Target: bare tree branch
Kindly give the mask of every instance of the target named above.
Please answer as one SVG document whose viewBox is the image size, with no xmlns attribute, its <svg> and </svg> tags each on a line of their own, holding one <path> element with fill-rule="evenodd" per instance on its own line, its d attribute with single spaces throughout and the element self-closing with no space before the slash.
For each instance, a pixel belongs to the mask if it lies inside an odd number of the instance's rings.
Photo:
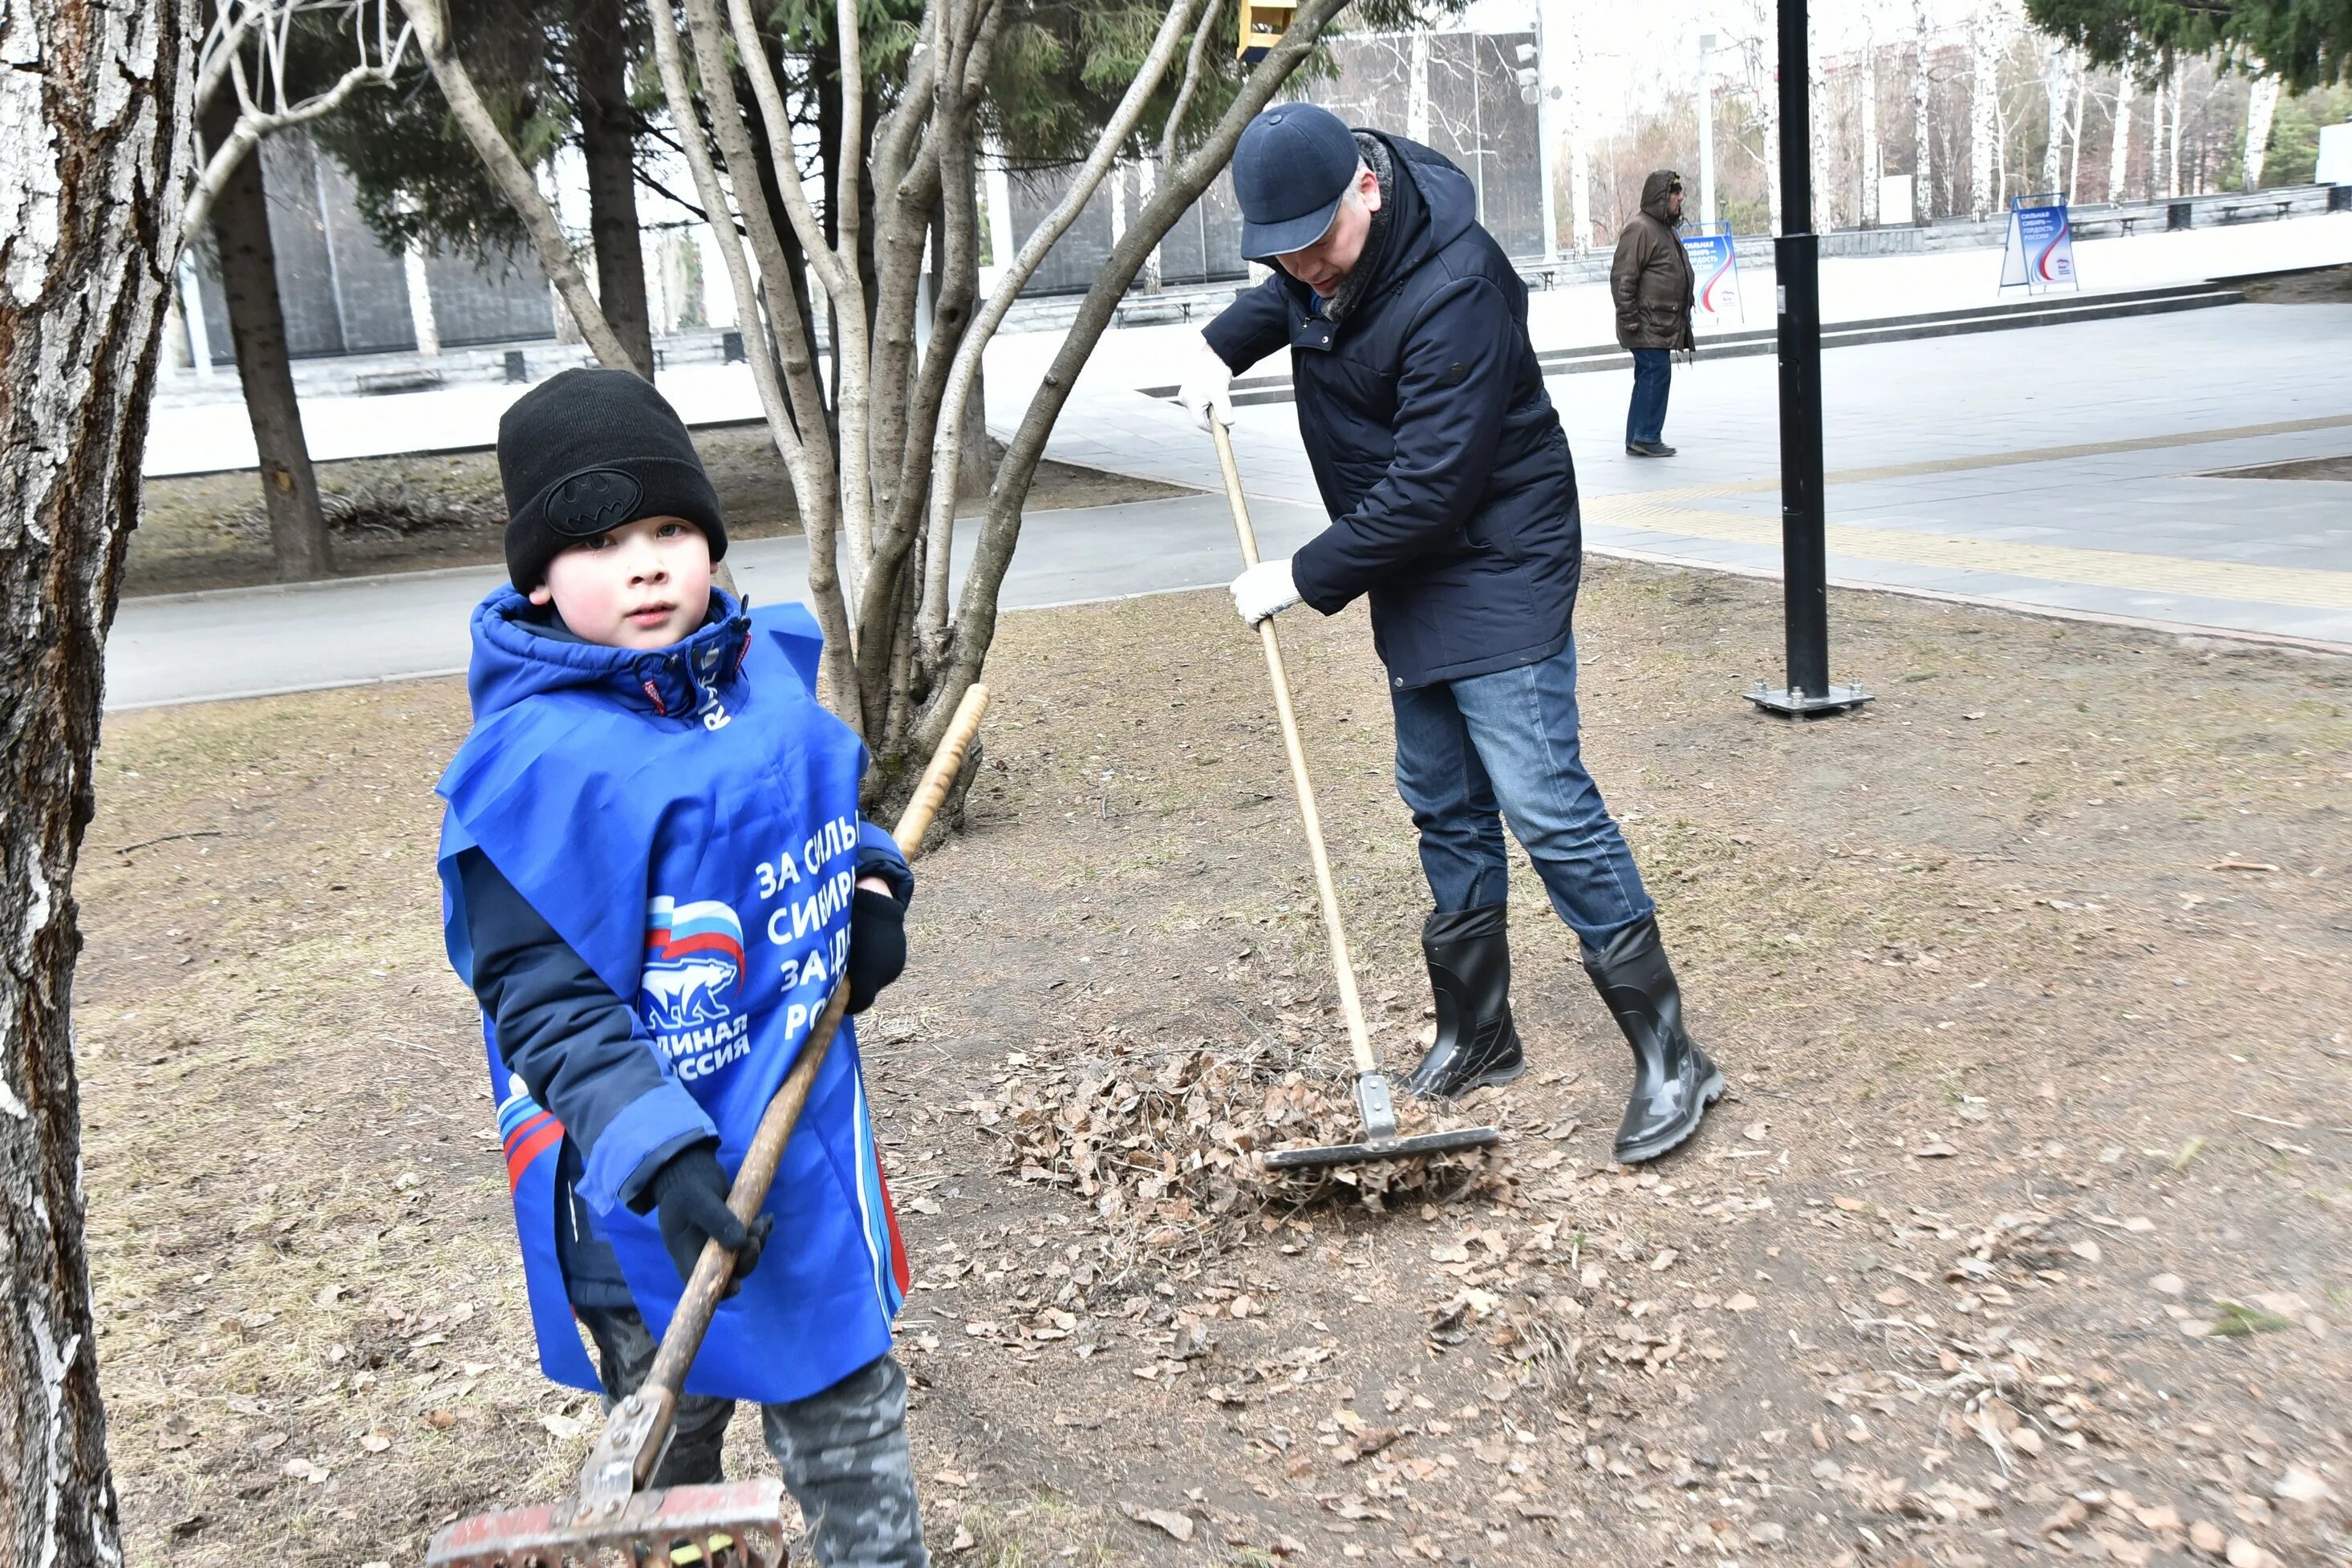
<svg viewBox="0 0 2352 1568">
<path fill-rule="evenodd" d="M 266 137 L 317 120 L 337 110 L 361 87 L 391 85 L 405 58 L 415 26 L 404 23 L 394 36 L 389 26 L 390 0 L 230 0 L 220 10 L 207 34 L 198 68 L 196 110 L 199 117 L 225 83 L 235 87 L 241 109 L 234 131 L 217 146 L 205 150 L 206 162 L 194 186 L 178 231 L 177 246 L 183 249 L 203 237 L 215 202 L 240 162 Z M 288 101 L 284 55 L 299 14 L 338 10 L 349 13 L 359 60 L 326 91 L 305 100 Z M 249 38 L 257 45 L 263 88 L 258 100 L 246 80 L 244 51 Z M 367 12 L 375 11 L 375 48 L 370 52 Z"/>
<path fill-rule="evenodd" d="M 602 366 L 635 371 L 635 364 L 605 318 L 548 201 L 490 114 L 451 41 L 445 0 L 398 0 L 414 26 L 425 57 L 453 113 L 494 182 L 521 220 L 540 261 Z"/>
<path fill-rule="evenodd" d="M 814 612 L 825 636 L 824 682 L 827 704 L 855 725 L 859 724 L 851 623 L 836 565 L 835 462 L 825 421 L 824 387 L 807 347 L 813 338 L 797 318 L 772 334 L 761 330 L 761 296 L 731 235 L 719 234 L 744 329 L 745 348 L 770 424 L 794 485 L 809 553 L 808 574 Z M 718 15 L 707 1 L 688 0 L 688 24 L 716 139 L 737 193 L 736 213 L 766 289 L 768 309 L 800 311 L 782 244 L 761 191 L 755 151 L 734 88 Z M 720 214 L 729 210 L 726 193 L 701 141 L 674 27 L 666 6 L 656 9 L 654 34 L 657 62 L 673 117 L 704 203 Z M 788 164 L 776 172 L 785 189 L 798 191 L 797 168 Z"/>
<path fill-rule="evenodd" d="M 767 128 L 771 157 L 787 214 L 829 300 L 838 371 L 836 392 L 840 455 L 836 485 L 856 592 L 870 555 L 871 492 L 867 456 L 871 386 L 865 287 L 858 263 L 858 204 L 856 172 L 863 160 L 863 74 L 856 26 L 856 0 L 839 0 L 837 20 L 843 110 L 835 168 L 839 172 L 831 206 L 838 245 L 830 245 L 798 179 L 783 177 L 798 168 L 790 133 L 791 118 L 748 0 L 727 0 L 739 54 Z M 708 15 L 715 26 L 714 0 L 686 0 L 690 24 L 699 32 Z"/>
<path fill-rule="evenodd" d="M 1023 244 L 959 347 L 948 381 L 943 406 L 947 413 L 933 439 L 930 517 L 926 546 L 925 636 L 936 644 L 944 635 L 956 493 L 960 476 L 961 444 L 956 426 L 985 347 L 1050 249 L 1079 214 L 1117 161 L 1119 151 L 1156 92 L 1184 31 L 1196 0 L 1173 0 L 1139 71 L 1060 201 Z"/>
<path fill-rule="evenodd" d="M 1179 89 L 1163 129 L 1158 164 L 1163 170 L 1175 164 L 1181 124 L 1204 74 L 1207 48 L 1223 0 L 1207 0 L 1194 25 L 1194 33 Z"/>
<path fill-rule="evenodd" d="M 980 543 L 958 602 L 953 639 L 947 666 L 938 673 L 908 744 L 918 755 L 936 743 L 962 693 L 977 679 L 993 634 L 1001 589 L 1021 531 L 1022 510 L 1045 444 L 1077 376 L 1144 259 L 1225 165 L 1243 130 L 1315 47 L 1326 24 L 1349 0 L 1302 0 L 1284 37 L 1255 67 L 1203 143 L 1176 167 L 1107 257 L 1009 444 L 992 494 Z M 1107 132 L 1097 152 L 1118 144 Z M 935 453 L 935 471 L 945 470 Z"/>
</svg>

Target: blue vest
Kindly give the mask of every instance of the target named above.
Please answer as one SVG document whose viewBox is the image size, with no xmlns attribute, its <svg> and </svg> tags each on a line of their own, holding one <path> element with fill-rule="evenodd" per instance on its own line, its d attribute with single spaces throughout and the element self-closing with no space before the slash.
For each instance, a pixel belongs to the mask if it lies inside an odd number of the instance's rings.
<svg viewBox="0 0 2352 1568">
<path fill-rule="evenodd" d="M 827 998 L 847 954 L 864 747 L 813 695 L 821 634 L 802 606 L 763 609 L 748 628 L 733 609 L 676 647 L 649 653 L 552 642 L 514 622 L 525 601 L 501 588 L 475 614 L 475 727 L 437 787 L 447 804 L 440 851 L 446 940 L 456 971 L 471 987 L 472 958 L 455 856 L 476 846 L 617 996 L 630 999 L 665 1074 L 686 1089 L 719 1133 L 721 1163 L 732 1173 Z M 814 1395 L 886 1353 L 908 1270 L 879 1166 L 851 1025 L 845 1019 L 820 1071 L 764 1207 L 776 1223 L 758 1267 L 718 1312 L 685 1385 L 688 1393 L 774 1403 Z M 488 1019 L 484 1033 L 542 1367 L 552 1380 L 589 1390 L 600 1385 L 581 1345 L 558 1263 L 556 1172 L 563 1129 L 506 1067 Z M 658 1335 L 674 1313 L 682 1285 L 653 1219 L 614 1203 L 600 1218 L 642 1315 Z M 624 1137 L 625 1112 L 605 1136 Z"/>
</svg>

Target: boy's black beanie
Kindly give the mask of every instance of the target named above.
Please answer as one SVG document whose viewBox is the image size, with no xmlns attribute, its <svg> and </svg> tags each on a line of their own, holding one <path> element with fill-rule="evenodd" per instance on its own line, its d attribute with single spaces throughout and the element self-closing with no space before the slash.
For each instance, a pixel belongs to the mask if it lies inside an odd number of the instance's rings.
<svg viewBox="0 0 2352 1568">
<path fill-rule="evenodd" d="M 621 369 L 580 368 L 562 371 L 525 394 L 507 410 L 499 425 L 498 455 L 509 516 L 503 541 L 512 585 L 525 594 L 543 583 L 551 559 L 573 544 L 643 517 L 671 515 L 695 524 L 706 535 L 714 563 L 725 554 L 727 539 L 719 503 L 682 420 L 649 382 Z"/>
</svg>

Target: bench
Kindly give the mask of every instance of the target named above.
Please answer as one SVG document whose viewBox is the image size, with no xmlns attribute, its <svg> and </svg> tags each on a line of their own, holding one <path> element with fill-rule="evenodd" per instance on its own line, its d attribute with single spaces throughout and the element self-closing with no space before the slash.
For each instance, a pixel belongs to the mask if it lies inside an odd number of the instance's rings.
<svg viewBox="0 0 2352 1568">
<path fill-rule="evenodd" d="M 2267 214 L 2273 217 L 2284 217 L 2291 211 L 2294 204 L 2291 199 L 2266 199 L 2225 204 L 2221 207 L 2221 221 L 2225 223 L 2240 221 L 2242 214 Z"/>
<path fill-rule="evenodd" d="M 444 377 L 438 371 L 425 369 L 410 369 L 362 373 L 356 377 L 356 392 L 362 395 L 375 395 L 437 390 L 444 385 Z"/>
<path fill-rule="evenodd" d="M 2070 229 L 2074 237 L 2094 237 L 2109 231 L 2127 237 L 2141 225 L 2167 221 L 2168 214 L 2163 212 L 2137 212 L 2104 214 L 2091 217 L 2070 217 Z"/>
</svg>

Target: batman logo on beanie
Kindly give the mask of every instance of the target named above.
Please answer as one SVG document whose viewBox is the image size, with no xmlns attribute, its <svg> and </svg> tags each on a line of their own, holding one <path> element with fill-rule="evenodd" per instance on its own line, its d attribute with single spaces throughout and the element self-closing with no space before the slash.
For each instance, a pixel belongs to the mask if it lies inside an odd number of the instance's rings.
<svg viewBox="0 0 2352 1568">
<path fill-rule="evenodd" d="M 570 538 L 591 538 L 635 519 L 643 491 L 640 482 L 629 473 L 609 467 L 586 470 L 564 479 L 549 494 L 544 507 L 545 524 L 558 534 Z"/>
</svg>

